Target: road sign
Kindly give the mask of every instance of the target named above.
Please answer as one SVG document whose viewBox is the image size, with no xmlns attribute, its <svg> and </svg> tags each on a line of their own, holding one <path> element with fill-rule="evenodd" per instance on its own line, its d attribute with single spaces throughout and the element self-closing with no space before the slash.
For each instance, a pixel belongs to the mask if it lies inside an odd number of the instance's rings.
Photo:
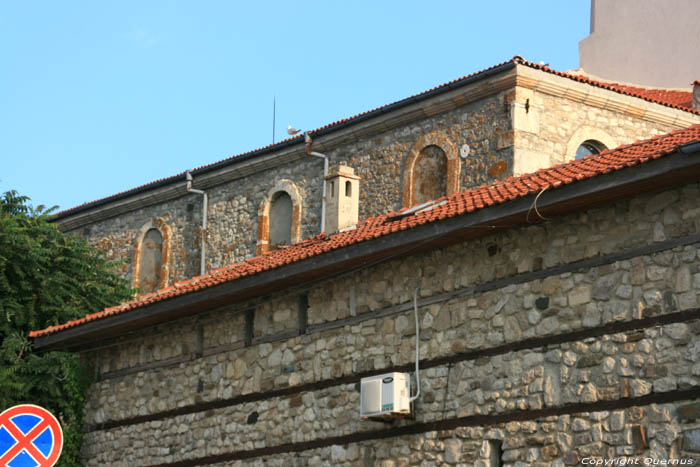
<svg viewBox="0 0 700 467">
<path fill-rule="evenodd" d="M 6 410 L 0 414 L 0 467 L 52 467 L 58 459 L 62 450 L 63 436 L 60 424 L 50 412 L 38 406 L 28 404 L 15 406 Z"/>
</svg>

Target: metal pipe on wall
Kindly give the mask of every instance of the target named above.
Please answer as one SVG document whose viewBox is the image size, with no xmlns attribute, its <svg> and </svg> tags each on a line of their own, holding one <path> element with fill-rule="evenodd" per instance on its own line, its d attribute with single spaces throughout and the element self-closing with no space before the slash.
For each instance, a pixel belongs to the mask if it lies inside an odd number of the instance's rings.
<svg viewBox="0 0 700 467">
<path fill-rule="evenodd" d="M 189 170 L 186 173 L 187 192 L 192 193 L 199 194 L 203 196 L 202 215 L 202 230 L 201 247 L 200 270 L 200 275 L 205 274 L 206 270 L 205 259 L 206 261 L 206 248 L 207 226 L 208 196 L 205 191 L 192 188 L 193 178 Z"/>
<path fill-rule="evenodd" d="M 326 178 L 328 174 L 328 170 L 329 162 L 328 156 L 311 150 L 312 139 L 308 133 L 304 133 L 305 140 L 306 154 L 309 155 L 319 157 L 324 159 L 323 187 L 322 188 L 322 201 L 321 224 L 321 232 L 325 232 L 326 197 Z"/>
</svg>

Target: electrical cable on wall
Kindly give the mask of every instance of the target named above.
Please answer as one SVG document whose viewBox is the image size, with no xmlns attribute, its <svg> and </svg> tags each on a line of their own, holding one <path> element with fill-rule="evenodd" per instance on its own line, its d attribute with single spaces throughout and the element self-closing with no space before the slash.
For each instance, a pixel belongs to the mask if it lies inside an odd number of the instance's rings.
<svg viewBox="0 0 700 467">
<path fill-rule="evenodd" d="M 537 206 L 537 202 L 539 198 L 548 188 L 549 187 L 545 187 L 538 193 L 533 201 L 533 202 L 528 210 L 526 217 L 526 221 L 530 224 L 530 213 L 534 210 L 536 214 L 540 217 L 541 220 L 550 220 L 549 218 L 545 217 L 538 211 Z"/>
<path fill-rule="evenodd" d="M 419 286 L 414 291 L 414 295 L 413 300 L 415 319 L 416 331 L 415 362 L 415 371 L 416 385 L 417 389 L 416 394 L 409 399 L 410 403 L 414 401 L 420 396 L 421 385 L 420 387 L 419 366 L 419 350 L 420 330 L 418 314 L 418 306 L 417 302 L 418 298 Z"/>
</svg>

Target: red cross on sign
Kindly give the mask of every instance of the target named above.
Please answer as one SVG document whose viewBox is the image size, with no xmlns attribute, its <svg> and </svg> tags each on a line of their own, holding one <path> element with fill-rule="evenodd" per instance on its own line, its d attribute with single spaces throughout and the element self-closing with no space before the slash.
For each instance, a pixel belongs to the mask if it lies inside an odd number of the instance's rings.
<svg viewBox="0 0 700 467">
<path fill-rule="evenodd" d="M 19 405 L 8 409 L 0 414 L 0 467 L 52 467 L 58 459 L 62 450 L 63 436 L 60 424 L 50 412 L 38 406 L 32 405 Z"/>
</svg>

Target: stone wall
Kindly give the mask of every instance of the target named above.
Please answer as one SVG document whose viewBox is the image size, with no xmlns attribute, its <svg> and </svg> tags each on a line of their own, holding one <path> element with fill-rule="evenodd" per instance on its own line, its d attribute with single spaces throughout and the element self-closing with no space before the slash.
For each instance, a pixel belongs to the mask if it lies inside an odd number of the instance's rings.
<svg viewBox="0 0 700 467">
<path fill-rule="evenodd" d="M 207 250 L 206 266 L 208 270 L 250 257 L 255 253 L 258 211 L 267 191 L 280 180 L 289 179 L 295 183 L 303 199 L 301 230 L 302 239 L 318 233 L 320 222 L 320 201 L 321 195 L 320 176 L 317 182 L 310 174 L 316 174 L 319 169 L 319 162 L 307 159 L 294 164 L 287 164 L 272 171 L 259 173 L 207 190 L 209 198 Z M 107 245 L 110 256 L 115 259 L 130 261 L 133 256 L 133 247 L 142 226 L 156 218 L 161 219 L 169 226 L 171 233 L 170 283 L 199 275 L 201 235 L 202 200 L 200 195 L 192 194 L 170 201 L 134 211 L 127 214 L 95 223 L 79 232 L 87 236 L 98 246 Z M 129 263 L 122 267 L 123 276 L 130 278 L 133 265 Z"/>
<path fill-rule="evenodd" d="M 691 324 L 677 323 L 647 331 L 607 335 L 593 342 L 574 341 L 550 350 L 538 348 L 429 368 L 421 373 L 423 396 L 415 406 L 417 424 L 480 415 L 495 415 L 562 407 L 571 404 L 623 399 L 698 387 L 698 377 L 693 375 L 693 367 L 700 367 L 700 346 L 697 340 L 690 344 L 691 336 L 700 326 L 697 320 Z M 133 458 L 134 450 L 106 451 L 102 447 L 117 438 L 121 447 L 133 446 L 145 437 L 157 439 L 166 446 L 173 447 L 172 458 L 137 458 L 140 464 L 190 459 L 226 453 L 233 445 L 239 450 L 304 442 L 383 429 L 383 423 L 360 421 L 359 398 L 355 383 L 335 385 L 325 389 L 305 392 L 289 397 L 276 397 L 237 405 L 91 433 L 89 438 L 96 451 L 85 451 L 95 461 L 106 463 Z M 616 410 L 605 431 L 612 433 L 595 437 L 579 433 L 590 428 L 589 421 L 574 422 L 574 428 L 555 431 L 569 443 L 559 440 L 559 447 L 547 456 L 551 461 L 575 447 L 582 456 L 596 454 L 608 447 L 615 449 L 627 447 L 622 429 L 642 420 L 643 413 L 660 409 L 645 407 L 635 417 Z M 652 450 L 667 453 L 682 431 L 677 427 L 664 434 L 650 433 L 648 438 L 659 443 Z M 235 369 L 229 376 L 213 369 L 211 375 L 228 386 L 234 377 Z M 672 405 L 654 421 L 671 422 L 677 412 Z M 192 440 L 217 440 L 202 449 L 181 436 L 187 432 Z M 248 422 L 252 413 L 259 414 L 254 422 Z M 220 398 L 226 398 L 225 388 L 223 392 L 219 393 Z M 618 454 L 634 454 L 622 449 Z M 506 448 L 518 447 L 507 443 Z M 174 393 L 179 386 L 171 386 Z"/>
<path fill-rule="evenodd" d="M 492 166 L 500 161 L 508 162 L 512 157 L 512 148 L 499 146 L 499 136 L 510 129 L 510 121 L 504 105 L 504 92 L 444 113 L 383 132 L 370 139 L 359 139 L 327 151 L 331 166 L 342 164 L 352 167 L 361 178 L 359 215 L 361 219 L 400 209 L 402 204 L 402 172 L 411 148 L 425 133 L 438 132 L 458 146 L 469 143 L 472 155 L 463 163 L 458 189 L 462 189 L 495 180 L 488 172 Z M 219 185 L 207 191 L 209 198 L 207 252 L 206 266 L 208 270 L 243 260 L 255 254 L 259 210 L 268 190 L 283 180 L 290 180 L 300 192 L 301 202 L 300 238 L 304 239 L 320 233 L 321 202 L 323 161 L 310 157 L 300 161 L 276 167 Z M 107 251 L 112 259 L 131 261 L 139 230 L 154 219 L 162 219 L 171 230 L 171 252 L 168 284 L 199 274 L 201 231 L 201 196 L 193 194 L 94 223 L 76 231 Z M 127 263 L 119 271 L 127 278 L 131 277 L 132 265 Z"/>
<path fill-rule="evenodd" d="M 515 129 L 513 137 L 517 159 L 534 159 L 535 165 L 528 161 L 522 162 L 523 170 L 515 170 L 518 174 L 524 172 L 531 172 L 539 167 L 556 165 L 574 159 L 576 148 L 587 139 L 598 141 L 609 149 L 667 133 L 680 127 L 670 118 L 664 123 L 641 117 L 642 109 L 636 112 L 630 111 L 623 105 L 608 105 L 605 96 L 601 96 L 597 106 L 575 100 L 566 96 L 554 95 L 537 90 L 519 88 L 507 97 L 516 103 L 515 114 Z M 526 104 L 528 108 L 527 112 L 522 109 Z"/>
<path fill-rule="evenodd" d="M 587 139 L 599 141 L 610 148 L 670 131 L 700 118 L 689 113 L 657 105 L 518 65 L 510 87 L 493 78 L 468 86 L 447 105 L 443 102 L 433 107 L 427 105 L 400 121 L 376 122 L 372 130 L 358 129 L 359 138 L 349 134 L 326 146 L 320 137 L 321 150 L 329 156 L 331 166 L 348 165 L 360 178 L 359 220 L 409 206 L 414 178 L 407 175 L 423 168 L 425 157 L 417 157 L 425 151 L 443 153 L 436 166 L 445 171 L 445 177 L 425 177 L 417 186 L 433 196 L 441 190 L 451 193 L 570 160 L 581 142 Z M 279 184 L 291 184 L 292 202 L 301 209 L 292 216 L 292 239 L 304 239 L 321 232 L 322 160 L 309 157 L 269 168 L 207 188 L 209 198 L 206 269 L 210 270 L 243 260 L 272 247 L 260 222 L 270 216 L 263 201 L 274 196 L 268 191 Z M 201 195 L 186 195 L 183 181 L 182 197 L 95 222 L 73 232 L 82 234 L 109 253 L 112 258 L 127 261 L 119 271 L 129 279 L 133 271 L 134 245 L 138 242 L 141 229 L 150 222 L 165 222 L 171 233 L 167 284 L 199 275 L 201 236 Z M 465 158 L 457 156 L 466 144 L 470 154 Z M 469 95 L 479 96 L 470 101 Z"/>
<path fill-rule="evenodd" d="M 700 184 L 693 184 L 421 254 L 399 258 L 338 278 L 330 278 L 307 290 L 292 290 L 131 334 L 83 354 L 99 376 L 91 389 L 85 413 L 87 432 L 84 452 L 86 465 L 166 465 L 170 463 L 236 465 L 237 454 L 245 465 L 411 465 L 486 464 L 499 439 L 505 465 L 574 465 L 588 456 L 700 457 L 693 442 L 700 421 L 700 408 L 686 402 L 700 397 L 700 311 L 697 307 L 700 290 Z M 412 371 L 415 333 L 410 296 L 420 286 L 422 393 L 415 406 L 416 420 L 398 420 L 391 425 L 359 420 L 359 378 L 390 371 Z M 300 334 L 300 313 L 307 317 Z"/>
<path fill-rule="evenodd" d="M 669 465 L 673 463 L 659 464 L 660 460 L 676 460 L 677 465 L 699 465 L 700 455 L 689 439 L 698 435 L 697 423 L 680 422 L 676 416 L 679 406 L 672 404 L 653 404 L 648 406 L 608 411 L 580 412 L 573 415 L 553 416 L 531 421 L 514 421 L 482 427 L 461 427 L 451 430 L 429 431 L 421 434 L 359 442 L 274 455 L 262 455 L 252 459 L 217 462 L 211 465 L 222 466 L 264 465 L 269 466 L 368 466 L 394 467 L 414 465 L 472 465 L 480 467 L 511 466 L 531 466 L 538 467 L 593 464 L 603 459 L 629 460 L 629 464 L 646 465 Z M 148 465 L 154 461 L 165 465 L 182 457 L 182 452 L 208 451 L 214 457 L 230 448 L 226 436 L 235 433 L 236 427 L 246 422 L 244 417 L 233 423 L 220 419 L 212 422 L 209 430 L 198 428 L 192 430 L 186 425 L 174 436 L 159 430 L 155 422 L 153 433 L 162 437 L 143 440 L 135 436 L 129 441 L 144 454 L 131 458 L 131 452 L 121 451 L 119 459 L 108 458 L 96 445 L 91 454 L 98 456 L 110 465 Z M 178 451 L 161 447 L 163 438 L 169 440 L 173 438 L 189 447 Z M 491 457 L 494 450 L 499 450 L 500 463 Z M 243 447 L 262 446 L 262 442 L 248 444 Z M 217 432 L 223 433 L 223 439 L 215 437 Z M 214 426 L 216 422 L 226 424 Z M 205 438 L 210 442 L 199 442 Z"/>
</svg>

